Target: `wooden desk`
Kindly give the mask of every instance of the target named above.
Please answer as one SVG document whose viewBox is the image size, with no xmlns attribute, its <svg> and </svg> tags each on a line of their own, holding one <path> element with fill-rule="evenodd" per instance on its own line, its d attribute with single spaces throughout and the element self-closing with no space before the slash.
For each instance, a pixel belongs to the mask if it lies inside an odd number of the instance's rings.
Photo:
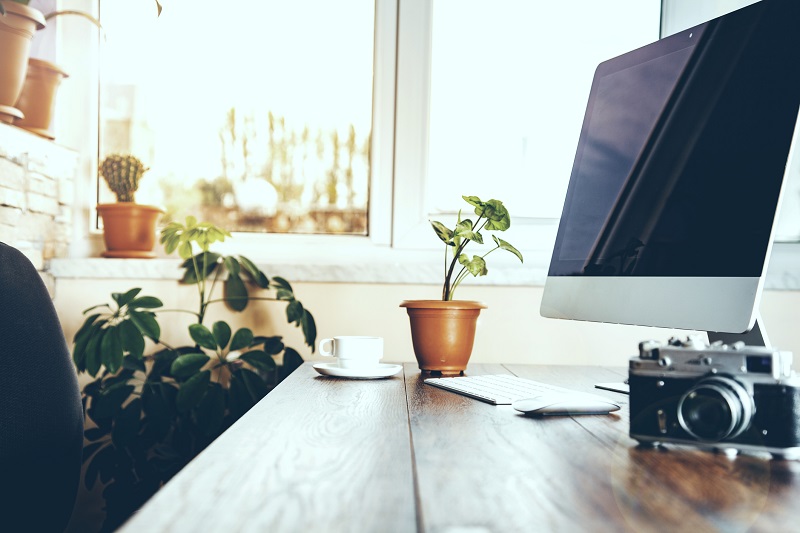
<svg viewBox="0 0 800 533">
<path fill-rule="evenodd" d="M 586 367 L 473 365 L 467 374 L 507 373 L 613 397 L 625 405 L 617 415 L 528 419 L 507 406 L 496 407 L 423 384 L 417 366 L 407 363 L 402 374 L 386 380 L 360 381 L 320 377 L 307 362 L 185 468 L 123 527 L 124 531 L 248 532 L 376 532 L 648 531 L 797 531 L 800 525 L 800 463 L 741 456 L 735 458 L 689 449 L 640 449 L 628 436 L 627 396 L 592 389 L 594 382 L 622 380 L 625 371 Z"/>
</svg>

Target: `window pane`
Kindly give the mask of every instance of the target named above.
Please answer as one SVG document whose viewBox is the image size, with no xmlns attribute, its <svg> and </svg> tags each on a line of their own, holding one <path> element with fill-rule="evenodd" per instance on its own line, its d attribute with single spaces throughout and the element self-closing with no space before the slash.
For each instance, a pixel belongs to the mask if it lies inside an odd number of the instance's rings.
<svg viewBox="0 0 800 533">
<path fill-rule="evenodd" d="M 658 39 L 660 2 L 656 0 L 533 2 L 526 0 L 487 1 L 483 0 L 436 0 L 433 5 L 429 163 L 425 197 L 431 201 L 430 212 L 452 212 L 461 207 L 460 194 L 502 199 L 515 217 L 559 218 L 594 71 L 600 62 Z"/>
<path fill-rule="evenodd" d="M 104 47 L 101 89 L 101 155 L 117 152 L 132 152 L 149 167 L 135 201 L 166 207 L 168 220 L 191 214 L 235 231 L 366 234 L 371 131 L 374 0 L 331 2 L 320 0 L 242 0 L 231 3 L 191 0 L 170 0 L 158 19 L 140 2 L 103 1 L 100 14 L 108 37 Z M 114 201 L 101 179 L 101 201 Z"/>
</svg>

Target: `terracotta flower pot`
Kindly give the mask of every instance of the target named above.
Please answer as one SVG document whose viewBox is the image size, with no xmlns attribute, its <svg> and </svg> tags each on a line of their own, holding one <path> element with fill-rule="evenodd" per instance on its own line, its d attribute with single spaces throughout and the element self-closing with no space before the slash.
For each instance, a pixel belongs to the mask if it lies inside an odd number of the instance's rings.
<svg viewBox="0 0 800 533">
<path fill-rule="evenodd" d="M 437 372 L 443 375 L 459 375 L 466 369 L 473 348 L 477 319 L 481 309 L 488 307 L 483 303 L 471 301 L 409 300 L 404 302 L 399 306 L 407 309 L 410 321 L 413 347 L 420 369 L 427 372 Z"/>
<path fill-rule="evenodd" d="M 98 204 L 97 209 L 103 221 L 106 251 L 102 253 L 102 257 L 121 258 L 152 258 L 156 256 L 153 250 L 156 239 L 156 225 L 158 218 L 164 211 L 157 207 L 125 202 L 110 204 Z"/>
<path fill-rule="evenodd" d="M 0 17 L 0 121 L 10 123 L 15 118 L 22 118 L 23 114 L 14 106 L 20 94 L 25 78 L 30 51 L 31 41 L 35 32 L 45 26 L 45 19 L 40 11 L 12 1 L 4 0 L 2 4 L 6 12 L 5 16 Z"/>
<path fill-rule="evenodd" d="M 24 114 L 24 118 L 14 120 L 14 124 L 46 138 L 55 139 L 49 130 L 54 108 L 56 92 L 63 78 L 69 76 L 55 64 L 40 59 L 32 58 L 28 62 L 28 69 L 21 93 L 15 106 Z"/>
</svg>

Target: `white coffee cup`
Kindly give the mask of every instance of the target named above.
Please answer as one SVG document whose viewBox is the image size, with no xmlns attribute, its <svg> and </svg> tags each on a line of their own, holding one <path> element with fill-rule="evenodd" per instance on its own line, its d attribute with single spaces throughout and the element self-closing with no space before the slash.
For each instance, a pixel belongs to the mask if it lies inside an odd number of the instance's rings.
<svg viewBox="0 0 800 533">
<path fill-rule="evenodd" d="M 376 366 L 383 355 L 383 338 L 372 336 L 338 336 L 331 338 L 325 338 L 320 341 L 318 347 L 320 355 L 327 357 L 336 357 L 338 361 L 338 366 L 344 368 L 366 368 Z"/>
</svg>

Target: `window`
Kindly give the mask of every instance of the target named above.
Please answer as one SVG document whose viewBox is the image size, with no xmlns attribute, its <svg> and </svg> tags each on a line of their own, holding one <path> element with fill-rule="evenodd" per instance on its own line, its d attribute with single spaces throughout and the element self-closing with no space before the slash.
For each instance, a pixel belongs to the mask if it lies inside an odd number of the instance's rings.
<svg viewBox="0 0 800 533">
<path fill-rule="evenodd" d="M 114 40 L 128 44 L 133 62 L 104 54 L 101 155 L 130 146 L 152 169 L 137 200 L 163 204 L 206 194 L 205 208 L 228 216 L 221 224 L 234 230 L 269 230 L 263 213 L 249 220 L 236 210 L 236 197 L 229 186 L 215 181 L 228 168 L 227 180 L 239 179 L 246 163 L 261 169 L 269 153 L 269 111 L 274 125 L 283 116 L 285 129 L 301 139 L 309 109 L 278 106 L 270 91 L 303 92 L 303 101 L 344 109 L 346 100 L 331 96 L 345 84 L 357 105 L 337 127 L 340 146 L 354 124 L 357 151 L 370 143 L 369 160 L 353 158 L 354 181 L 367 190 L 317 198 L 326 206 L 349 209 L 346 198 L 352 198 L 351 215 L 361 209 L 359 224 L 320 224 L 311 231 L 352 233 L 359 236 L 345 241 L 336 236 L 337 257 L 349 257 L 349 247 L 360 247 L 360 259 L 366 247 L 439 250 L 427 220 L 434 217 L 446 222 L 461 208 L 460 194 L 474 194 L 504 199 L 515 218 L 509 240 L 525 251 L 536 251 L 542 264 L 548 261 L 594 67 L 601 61 L 658 38 L 659 0 L 617 0 L 611 3 L 582 0 L 569 3 L 569 7 L 518 0 L 376 0 L 279 2 L 271 0 L 263 4 L 291 9 L 294 17 L 265 14 L 240 23 L 240 34 L 232 46 L 258 74 L 250 78 L 265 88 L 243 106 L 218 105 L 203 141 L 188 142 L 212 116 L 212 101 L 246 92 L 246 82 L 227 83 L 219 94 L 203 97 L 203 89 L 247 71 L 225 69 L 234 59 L 220 59 L 218 51 L 207 51 L 186 67 L 177 58 L 194 52 L 191 38 L 177 39 L 167 25 L 203 26 L 192 21 L 210 13 L 216 24 L 226 18 L 215 3 L 170 0 L 158 20 L 148 11 L 148 22 L 132 23 L 130 11 L 115 25 L 111 9 L 133 9 L 128 2 L 102 1 L 109 50 Z M 258 128 L 261 156 L 221 165 L 224 140 L 243 139 L 236 127 Z M 311 70 L 324 74 L 304 84 L 296 81 L 290 51 L 307 50 L 310 65 L 317 51 L 341 50 Z M 295 236 L 291 242 L 278 236 L 283 251 L 290 243 L 306 249 L 332 237 Z M 276 231 L 300 232 L 308 230 L 297 215 L 287 213 Z M 184 98 L 171 99 L 171 94 L 186 95 L 186 85 L 200 102 L 193 112 L 183 111 Z M 257 177 L 259 187 L 282 174 L 274 167 Z M 261 34 L 285 35 L 279 44 L 263 44 Z M 348 32 L 359 43 L 345 49 L 341 36 Z M 146 71 L 158 73 L 149 90 L 143 87 Z M 349 153 L 340 151 L 338 169 L 348 169 Z M 190 77 L 221 63 L 222 73 Z M 265 236 L 255 234 L 246 241 L 257 249 Z M 154 100 L 165 109 L 159 113 L 144 112 Z M 158 121 L 178 127 L 165 137 Z M 172 170 L 158 158 L 163 153 L 175 162 Z M 307 17 L 318 21 L 313 29 L 304 25 Z M 539 263 L 527 253 L 525 266 Z M 287 34 L 275 25 L 298 28 Z M 313 197 L 305 206 L 320 207 Z M 201 156 L 214 161 L 201 165 Z M 312 188 L 302 181 L 304 194 Z"/>
<path fill-rule="evenodd" d="M 502 199 L 515 219 L 513 242 L 531 250 L 549 254 L 567 186 L 594 69 L 601 61 L 658 39 L 660 6 L 659 0 L 582 1 L 541 3 L 522 0 L 494 2 L 483 0 L 440 0 L 424 2 L 400 2 L 395 197 L 394 246 L 412 248 L 425 241 L 429 218 L 452 218 L 463 205 L 461 194 Z"/>
<path fill-rule="evenodd" d="M 375 4 L 373 0 L 330 2 L 315 0 L 246 0 L 225 4 L 187 0 L 170 0 L 157 21 L 151 8 L 140 2 L 101 2 L 101 19 L 109 36 L 102 55 L 100 103 L 100 157 L 113 152 L 131 152 L 150 168 L 136 196 L 137 201 L 166 207 L 166 220 L 192 214 L 233 231 L 285 233 L 325 233 L 367 235 L 371 140 Z M 100 201 L 114 201 L 101 179 Z"/>
</svg>

